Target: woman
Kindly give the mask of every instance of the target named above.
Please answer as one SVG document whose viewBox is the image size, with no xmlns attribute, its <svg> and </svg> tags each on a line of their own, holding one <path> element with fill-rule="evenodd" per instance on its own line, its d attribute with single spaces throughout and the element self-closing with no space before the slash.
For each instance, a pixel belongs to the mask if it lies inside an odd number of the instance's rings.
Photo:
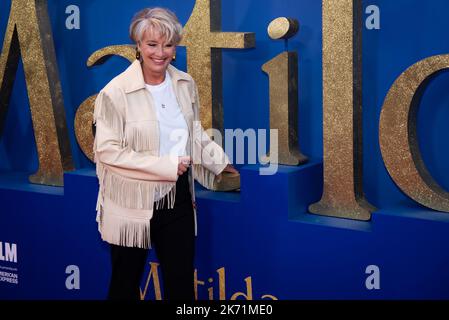
<svg viewBox="0 0 449 320">
<path fill-rule="evenodd" d="M 171 11 L 161 8 L 148 8 L 137 13 L 130 24 L 130 37 L 136 44 L 136 61 L 126 70 L 115 78 L 102 89 L 95 102 L 94 120 L 96 127 L 94 150 L 100 187 L 97 208 L 97 220 L 102 239 L 111 245 L 112 271 L 108 299 L 140 299 L 140 284 L 147 258 L 148 250 L 153 244 L 161 268 L 163 284 L 164 299 L 177 299 L 194 300 L 193 276 L 194 272 L 194 240 L 196 228 L 193 180 L 198 179 L 204 185 L 211 187 L 216 176 L 224 171 L 236 173 L 222 149 L 205 134 L 196 120 L 199 102 L 197 89 L 194 80 L 187 74 L 170 65 L 182 36 L 182 28 L 177 18 Z"/>
</svg>

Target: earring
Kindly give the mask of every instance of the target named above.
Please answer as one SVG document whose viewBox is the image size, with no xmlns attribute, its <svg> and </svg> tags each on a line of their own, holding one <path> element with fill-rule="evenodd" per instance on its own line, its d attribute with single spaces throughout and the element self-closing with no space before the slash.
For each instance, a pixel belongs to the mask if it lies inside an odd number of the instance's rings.
<svg viewBox="0 0 449 320">
<path fill-rule="evenodd" d="M 173 61 L 176 61 L 176 54 L 174 54 L 172 58 Z"/>
<path fill-rule="evenodd" d="M 140 52 L 136 47 L 136 59 L 139 60 L 140 60 L 141 57 Z"/>
</svg>

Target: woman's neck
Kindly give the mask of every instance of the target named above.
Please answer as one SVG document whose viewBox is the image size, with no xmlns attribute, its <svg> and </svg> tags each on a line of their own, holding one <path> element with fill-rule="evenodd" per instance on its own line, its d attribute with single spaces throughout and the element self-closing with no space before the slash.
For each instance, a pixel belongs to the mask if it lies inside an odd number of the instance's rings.
<svg viewBox="0 0 449 320">
<path fill-rule="evenodd" d="M 157 85 L 162 83 L 163 82 L 164 82 L 166 74 L 166 71 L 160 73 L 156 73 L 146 70 L 147 69 L 143 66 L 142 65 L 143 74 L 145 83 L 151 85 Z"/>
</svg>

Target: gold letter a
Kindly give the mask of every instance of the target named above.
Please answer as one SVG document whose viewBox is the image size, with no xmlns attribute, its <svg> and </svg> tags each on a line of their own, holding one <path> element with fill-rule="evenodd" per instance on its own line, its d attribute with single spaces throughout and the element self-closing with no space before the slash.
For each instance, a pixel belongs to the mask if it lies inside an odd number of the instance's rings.
<svg viewBox="0 0 449 320">
<path fill-rule="evenodd" d="M 3 134 L 5 119 L 19 61 L 20 55 L 22 57 L 36 143 L 38 153 L 39 167 L 38 171 L 29 178 L 32 183 L 63 186 L 63 170 L 73 170 L 72 159 L 69 142 L 61 89 L 58 74 L 55 52 L 52 40 L 52 33 L 47 11 L 47 0 L 12 0 L 10 15 L 4 40 L 3 48 L 0 58 L 0 135 Z"/>
</svg>

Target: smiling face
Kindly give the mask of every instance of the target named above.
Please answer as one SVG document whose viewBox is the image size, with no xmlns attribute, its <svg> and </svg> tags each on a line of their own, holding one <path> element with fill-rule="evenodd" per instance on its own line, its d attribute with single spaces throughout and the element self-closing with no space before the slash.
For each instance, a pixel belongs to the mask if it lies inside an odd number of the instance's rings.
<svg viewBox="0 0 449 320">
<path fill-rule="evenodd" d="M 137 45 L 142 57 L 142 66 L 144 77 L 146 83 L 155 85 L 164 81 L 166 71 L 174 56 L 176 48 L 172 42 L 167 42 L 165 37 L 161 36 L 159 32 L 150 30 L 145 32 L 141 40 Z"/>
</svg>

